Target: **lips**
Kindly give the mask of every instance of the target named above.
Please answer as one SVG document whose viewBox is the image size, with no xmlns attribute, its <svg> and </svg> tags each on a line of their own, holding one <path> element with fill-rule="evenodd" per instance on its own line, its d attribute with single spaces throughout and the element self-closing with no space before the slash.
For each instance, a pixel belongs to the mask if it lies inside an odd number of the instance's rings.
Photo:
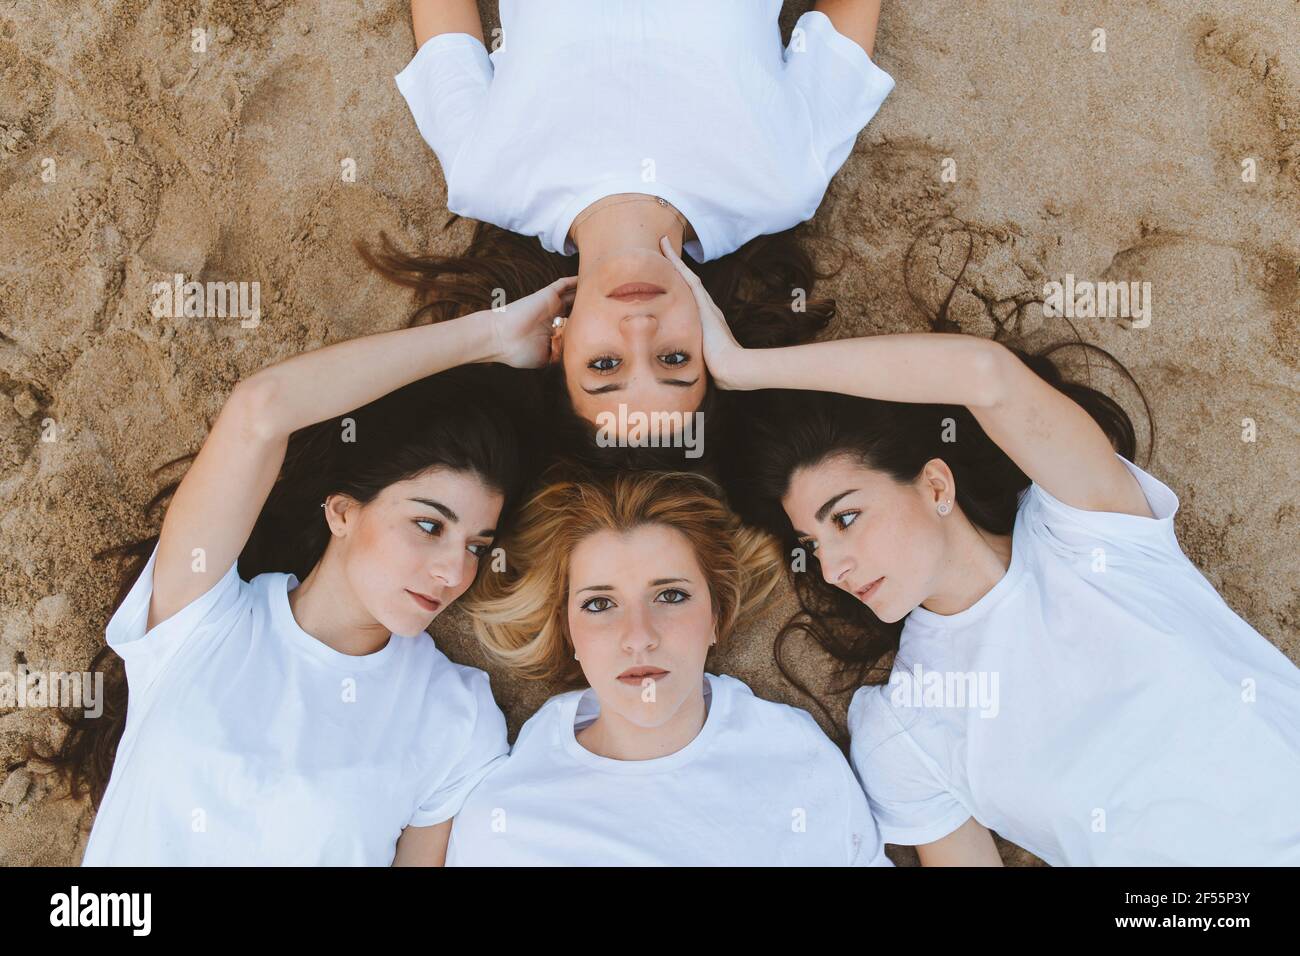
<svg viewBox="0 0 1300 956">
<path fill-rule="evenodd" d="M 661 287 L 651 283 L 639 282 L 633 282 L 621 285 L 607 293 L 607 297 L 619 301 L 626 302 L 643 301 L 666 294 L 666 290 Z"/>
<path fill-rule="evenodd" d="M 617 679 L 621 682 L 630 686 L 641 686 L 647 678 L 656 681 L 668 676 L 669 672 L 660 668 L 648 666 L 638 666 L 626 670 L 619 675 Z"/>
<path fill-rule="evenodd" d="M 437 612 L 442 605 L 438 600 L 423 594 L 406 589 L 406 593 L 424 610 L 431 613 Z"/>
<path fill-rule="evenodd" d="M 878 591 L 880 586 L 884 579 L 883 576 L 854 592 L 860 601 L 865 603 Z"/>
</svg>

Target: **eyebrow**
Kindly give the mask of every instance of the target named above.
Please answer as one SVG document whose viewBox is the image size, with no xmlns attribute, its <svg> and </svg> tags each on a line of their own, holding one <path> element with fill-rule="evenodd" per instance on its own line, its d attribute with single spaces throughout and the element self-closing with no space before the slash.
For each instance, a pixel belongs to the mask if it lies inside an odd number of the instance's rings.
<svg viewBox="0 0 1300 956">
<path fill-rule="evenodd" d="M 626 389 L 624 385 L 615 383 L 598 387 L 593 389 L 582 386 L 583 391 L 590 395 L 598 395 Z M 670 379 L 655 379 L 659 384 L 677 387 L 691 387 L 699 381 L 699 376 L 692 380 Z"/>
<path fill-rule="evenodd" d="M 689 583 L 688 579 L 679 577 L 674 578 L 664 578 L 656 579 L 650 582 L 649 586 L 654 587 L 676 583 Z M 594 585 L 579 589 L 578 593 L 585 591 L 612 591 L 616 589 L 611 585 Z"/>
<path fill-rule="evenodd" d="M 815 518 L 819 523 L 823 521 L 834 506 L 843 498 L 857 491 L 859 489 L 849 489 L 833 497 L 823 504 L 819 510 L 815 513 Z"/>
<path fill-rule="evenodd" d="M 819 524 L 823 521 L 834 506 L 843 498 L 860 490 L 855 488 L 844 491 L 825 502 L 818 510 L 815 514 L 815 519 Z M 799 529 L 793 529 L 796 536 L 803 537 L 812 537 Z"/>
<path fill-rule="evenodd" d="M 410 497 L 409 501 L 416 502 L 424 505 L 442 513 L 451 523 L 459 523 L 459 516 L 451 509 L 443 503 L 430 499 L 418 497 Z M 496 532 L 495 528 L 480 530 L 477 535 L 490 538 L 495 537 Z"/>
</svg>

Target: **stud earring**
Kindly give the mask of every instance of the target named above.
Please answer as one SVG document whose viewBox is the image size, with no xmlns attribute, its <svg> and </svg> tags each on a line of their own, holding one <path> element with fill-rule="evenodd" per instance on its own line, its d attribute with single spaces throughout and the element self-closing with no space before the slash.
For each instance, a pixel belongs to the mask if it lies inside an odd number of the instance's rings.
<svg viewBox="0 0 1300 956">
<path fill-rule="evenodd" d="M 951 506 L 949 502 L 942 502 L 938 504 L 937 509 L 938 514 L 942 516 L 948 514 L 951 509 Z"/>
</svg>

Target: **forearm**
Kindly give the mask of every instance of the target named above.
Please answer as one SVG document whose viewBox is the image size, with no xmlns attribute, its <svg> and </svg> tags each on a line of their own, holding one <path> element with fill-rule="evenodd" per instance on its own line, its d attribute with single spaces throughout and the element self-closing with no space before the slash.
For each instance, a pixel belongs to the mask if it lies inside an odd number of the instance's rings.
<svg viewBox="0 0 1300 956">
<path fill-rule="evenodd" d="M 778 388 L 826 391 L 872 399 L 902 402 L 964 405 L 973 408 L 994 405 L 1002 396 L 1005 348 L 991 340 L 961 334 L 921 333 L 875 336 L 827 341 L 776 349 L 746 349 L 736 354 L 734 368 L 727 376 L 733 386 L 741 389 Z"/>
<path fill-rule="evenodd" d="M 466 33 L 483 41 L 483 31 L 476 0 L 412 0 L 411 7 L 412 22 L 417 48 L 433 36 L 444 33 Z"/>
<path fill-rule="evenodd" d="M 264 434 L 285 434 L 358 408 L 418 379 L 464 364 L 494 360 L 496 349 L 491 318 L 479 312 L 454 320 L 360 337 L 299 354 L 264 368 L 245 381 L 249 387 L 257 383 L 271 391 L 273 399 L 259 404 L 264 421 L 257 423 Z"/>
<path fill-rule="evenodd" d="M 935 842 L 917 847 L 918 853 L 922 866 L 1004 866 L 991 833 L 972 817 L 949 835 Z"/>
<path fill-rule="evenodd" d="M 869 56 L 873 56 L 875 40 L 880 13 L 881 0 L 817 0 L 813 9 L 823 13 L 830 19 L 837 32 L 857 42 Z"/>
</svg>

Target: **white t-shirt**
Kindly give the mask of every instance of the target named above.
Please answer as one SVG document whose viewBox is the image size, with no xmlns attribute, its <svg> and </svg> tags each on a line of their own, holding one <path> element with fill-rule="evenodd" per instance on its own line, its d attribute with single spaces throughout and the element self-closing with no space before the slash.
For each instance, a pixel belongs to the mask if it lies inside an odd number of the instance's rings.
<svg viewBox="0 0 1300 956">
<path fill-rule="evenodd" d="M 970 817 L 1054 865 L 1300 865 L 1300 669 L 1231 610 L 1181 550 L 1173 526 L 1179 499 L 1166 485 L 1120 456 L 1145 493 L 1154 518 L 1086 511 L 1064 504 L 1034 483 L 1021 495 L 1007 575 L 969 609 L 948 616 L 917 608 L 906 619 L 890 685 L 860 688 L 850 706 L 851 753 L 886 842 L 924 845 L 950 833 Z"/>
<path fill-rule="evenodd" d="M 465 33 L 441 34 L 427 41 L 395 79 L 421 132 L 441 161 L 450 211 L 540 239 L 547 251 L 575 253 L 566 236 L 576 216 L 593 202 L 610 194 L 633 192 L 659 196 L 676 206 L 700 236 L 684 248 L 698 262 L 728 254 L 756 236 L 785 230 L 812 217 L 831 179 L 895 83 L 855 42 L 838 33 L 824 14 L 813 11 L 800 17 L 789 48 L 782 49 L 778 21 L 782 0 L 567 0 L 560 2 L 501 0 L 502 44 L 489 55 L 481 42 Z"/>
<path fill-rule="evenodd" d="M 130 694 L 126 726 L 82 865 L 390 865 L 403 827 L 433 825 L 452 817 L 476 782 L 508 752 L 505 723 L 483 672 L 448 661 L 427 634 L 392 636 L 382 650 L 363 656 L 344 655 L 302 630 L 293 617 L 286 593 L 299 583 L 294 575 L 266 572 L 245 583 L 234 566 L 206 593 L 145 634 L 157 547 L 143 572 L 107 626 L 107 643 L 124 659 Z"/>
<path fill-rule="evenodd" d="M 845 758 L 806 711 L 755 697 L 746 685 L 732 677 L 705 674 L 711 698 L 703 729 L 686 747 L 668 756 L 642 761 L 615 760 L 591 753 L 574 736 L 598 716 L 598 702 L 591 689 L 553 696 L 523 727 L 508 760 L 486 777 L 470 795 L 453 825 L 447 865 L 665 865 L 688 866 L 737 865 L 890 865 L 860 786 Z"/>
</svg>

